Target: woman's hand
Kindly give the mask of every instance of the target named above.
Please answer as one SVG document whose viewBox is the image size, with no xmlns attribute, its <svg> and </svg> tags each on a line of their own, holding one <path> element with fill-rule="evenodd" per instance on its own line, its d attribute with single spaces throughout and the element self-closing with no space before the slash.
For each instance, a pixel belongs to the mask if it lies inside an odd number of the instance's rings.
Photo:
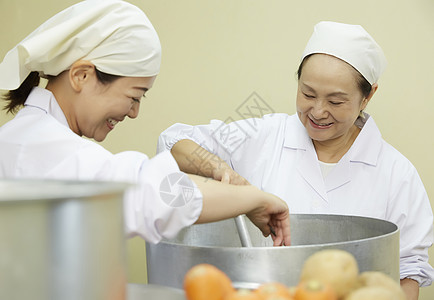
<svg viewBox="0 0 434 300">
<path fill-rule="evenodd" d="M 258 190 L 257 193 L 263 193 L 264 200 L 268 202 L 264 206 L 258 207 L 246 215 L 262 232 L 265 237 L 269 236 L 271 234 L 274 246 L 290 245 L 289 213 L 287 204 L 279 198 L 271 194 Z M 219 169 L 215 169 L 213 175 L 214 179 L 226 183 L 236 185 L 251 185 L 247 180 L 232 169 L 225 163 Z"/>
<path fill-rule="evenodd" d="M 277 234 L 272 236 L 275 246 L 286 245 L 290 245 L 290 232 L 289 213 L 287 204 L 282 200 L 276 196 L 265 192 L 252 185 L 238 185 L 228 184 L 213 180 L 207 180 L 200 176 L 188 174 L 188 176 L 194 181 L 200 190 L 203 196 L 203 205 L 201 213 L 196 223 L 204 223 L 213 222 L 225 219 L 234 218 L 242 214 L 246 214 L 249 219 L 261 230 L 264 236 L 270 235 L 271 229 Z"/>
<path fill-rule="evenodd" d="M 224 162 L 222 162 L 220 167 L 213 170 L 213 174 L 212 175 L 215 180 L 223 182 L 221 183 L 226 183 L 236 185 L 250 185 L 250 183 L 243 177 L 236 172 L 231 168 Z"/>
<path fill-rule="evenodd" d="M 287 204 L 283 200 L 272 194 L 261 191 L 264 195 L 260 195 L 264 198 L 264 204 L 247 213 L 246 215 L 262 232 L 265 237 L 269 236 L 271 234 L 274 246 L 283 246 L 281 245 L 289 246 L 291 242 L 290 237 L 290 227 L 289 212 Z"/>
</svg>

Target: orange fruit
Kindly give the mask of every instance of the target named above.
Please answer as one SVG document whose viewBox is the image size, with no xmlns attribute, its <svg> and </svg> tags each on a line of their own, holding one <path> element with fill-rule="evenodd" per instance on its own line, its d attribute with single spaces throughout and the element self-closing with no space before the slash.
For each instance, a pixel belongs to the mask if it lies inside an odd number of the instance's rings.
<svg viewBox="0 0 434 300">
<path fill-rule="evenodd" d="M 336 294 L 330 285 L 322 283 L 316 280 L 309 280 L 300 283 L 295 292 L 294 299 L 297 300 L 338 300 Z"/>
<path fill-rule="evenodd" d="M 292 299 L 292 297 L 290 291 L 287 286 L 281 283 L 277 282 L 269 282 L 261 285 L 255 290 L 255 293 L 259 295 L 264 299 L 275 299 L 277 300 L 281 298 L 283 299 Z M 278 295 L 280 298 L 277 298 Z"/>
<path fill-rule="evenodd" d="M 272 294 L 274 295 L 264 296 L 266 297 L 261 299 L 265 300 L 291 300 L 295 299 L 289 296 L 277 294 Z"/>
<path fill-rule="evenodd" d="M 296 293 L 298 287 L 296 286 L 292 286 L 288 288 L 288 291 L 291 297 L 293 298 L 291 298 L 292 300 L 295 296 L 295 292 Z"/>
<path fill-rule="evenodd" d="M 188 300 L 223 300 L 228 295 L 234 292 L 231 280 L 225 273 L 214 266 L 209 264 L 200 264 L 191 268 L 186 274 L 184 278 L 184 291 Z"/>
<path fill-rule="evenodd" d="M 263 298 L 262 298 L 254 292 L 251 291 L 247 289 L 240 289 L 228 295 L 224 300 L 263 300 Z"/>
</svg>

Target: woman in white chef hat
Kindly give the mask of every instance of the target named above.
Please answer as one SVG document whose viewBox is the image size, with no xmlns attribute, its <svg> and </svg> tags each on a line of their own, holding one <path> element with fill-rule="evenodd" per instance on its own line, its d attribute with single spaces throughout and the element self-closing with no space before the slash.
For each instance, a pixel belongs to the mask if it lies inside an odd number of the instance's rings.
<svg viewBox="0 0 434 300">
<path fill-rule="evenodd" d="M 129 190 L 125 199 L 126 228 L 130 236 L 139 235 L 149 242 L 155 243 L 164 238 L 173 237 L 181 229 L 194 223 L 209 222 L 232 217 L 245 213 L 262 231 L 264 235 L 269 235 L 274 226 L 276 236 L 272 236 L 276 245 L 289 244 L 289 213 L 286 203 L 274 195 L 262 191 L 255 187 L 239 187 L 193 175 L 189 176 L 181 172 L 169 151 L 164 152 L 151 159 L 139 152 L 124 152 L 114 155 L 96 143 L 82 137 L 92 138 L 101 142 L 124 118 L 137 118 L 141 97 L 151 88 L 160 68 L 161 52 L 158 36 L 145 14 L 138 8 L 124 1 L 108 0 L 88 0 L 67 8 L 44 23 L 8 53 L 0 65 L 0 89 L 9 90 L 6 96 L 6 109 L 12 113 L 24 106 L 13 119 L 0 128 L 0 178 L 42 178 L 57 179 L 121 181 L 137 183 L 138 187 Z M 45 88 L 37 87 L 40 75 L 49 81 Z"/>
<path fill-rule="evenodd" d="M 406 158 L 384 140 L 372 117 L 363 111 L 378 89 L 378 80 L 387 65 L 382 50 L 374 40 L 361 26 L 329 22 L 320 22 L 315 26 L 314 31 L 303 53 L 298 73 L 298 85 L 295 115 L 279 114 L 267 115 L 260 119 L 241 120 L 228 124 L 213 119 L 209 125 L 192 126 L 176 123 L 161 134 L 158 147 L 160 151 L 170 149 L 183 171 L 199 174 L 235 184 L 252 184 L 277 195 L 286 201 L 292 213 L 305 213 L 358 215 L 385 219 L 397 224 L 401 230 L 400 249 L 400 272 L 402 287 L 416 299 L 419 286 L 431 285 L 434 273 L 428 262 L 428 250 L 433 240 L 433 217 L 427 194 L 415 168 Z M 201 169 L 196 167 L 205 163 L 202 158 L 207 158 L 214 168 Z M 213 154 L 199 156 L 205 149 Z M 227 138 L 225 132 L 231 132 L 231 139 Z M 195 150 L 199 145 L 204 148 L 200 151 Z M 232 140 L 243 141 L 233 145 Z M 195 159 L 196 164 L 188 163 Z"/>
</svg>

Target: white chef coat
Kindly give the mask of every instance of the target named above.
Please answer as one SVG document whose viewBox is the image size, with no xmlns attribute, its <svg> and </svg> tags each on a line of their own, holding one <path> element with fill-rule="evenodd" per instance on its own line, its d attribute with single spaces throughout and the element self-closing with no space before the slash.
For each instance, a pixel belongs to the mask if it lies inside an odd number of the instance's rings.
<svg viewBox="0 0 434 300">
<path fill-rule="evenodd" d="M 202 209 L 202 195 L 194 183 L 190 182 L 193 187 L 193 193 L 185 205 L 176 207 L 166 204 L 160 197 L 159 189 L 162 181 L 170 174 L 180 172 L 176 162 L 168 150 L 150 159 L 143 153 L 132 151 L 122 152 L 118 154 L 112 154 L 100 145 L 77 135 L 69 128 L 67 121 L 53 94 L 48 90 L 40 88 L 34 88 L 26 101 L 24 108 L 20 110 L 13 120 L 0 127 L 0 178 L 36 178 L 70 180 L 118 181 L 138 184 L 125 193 L 124 210 L 127 236 L 141 235 L 147 242 L 156 243 L 163 238 L 170 238 L 176 235 L 181 229 L 194 223 L 198 218 Z"/>
<path fill-rule="evenodd" d="M 206 149 L 222 158 L 238 173 L 254 185 L 283 199 L 287 202 L 291 213 L 355 215 L 389 220 L 400 227 L 400 278 L 408 277 L 418 281 L 421 286 L 430 285 L 434 276 L 434 271 L 428 262 L 428 249 L 433 243 L 433 214 L 424 186 L 414 166 L 399 152 L 383 140 L 374 120 L 366 114 L 366 123 L 359 125 L 363 128 L 350 149 L 332 169 L 326 177 L 323 176 L 313 143 L 297 115 L 275 114 L 267 115 L 260 119 L 246 119 L 227 124 L 214 119 L 207 125 L 192 126 L 183 124 L 174 124 L 160 135 L 158 146 L 159 152 L 169 149 L 180 139 L 191 139 Z M 194 158 L 204 154 L 199 151 L 193 151 L 191 161 L 194 165 Z"/>
</svg>

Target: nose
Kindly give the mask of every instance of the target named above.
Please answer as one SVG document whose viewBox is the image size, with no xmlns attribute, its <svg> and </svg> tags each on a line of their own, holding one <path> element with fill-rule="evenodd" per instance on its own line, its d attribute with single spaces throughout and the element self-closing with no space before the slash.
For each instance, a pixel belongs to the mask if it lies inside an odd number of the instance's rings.
<svg viewBox="0 0 434 300">
<path fill-rule="evenodd" d="M 317 99 L 314 103 L 312 108 L 311 111 L 311 116 L 318 120 L 324 118 L 326 118 L 328 113 L 327 110 L 327 106 L 325 102 L 319 99 Z"/>
<path fill-rule="evenodd" d="M 128 115 L 129 118 L 133 119 L 137 117 L 139 112 L 140 103 L 138 102 L 133 102 L 132 106 L 131 106 L 130 110 L 127 115 Z"/>
</svg>

